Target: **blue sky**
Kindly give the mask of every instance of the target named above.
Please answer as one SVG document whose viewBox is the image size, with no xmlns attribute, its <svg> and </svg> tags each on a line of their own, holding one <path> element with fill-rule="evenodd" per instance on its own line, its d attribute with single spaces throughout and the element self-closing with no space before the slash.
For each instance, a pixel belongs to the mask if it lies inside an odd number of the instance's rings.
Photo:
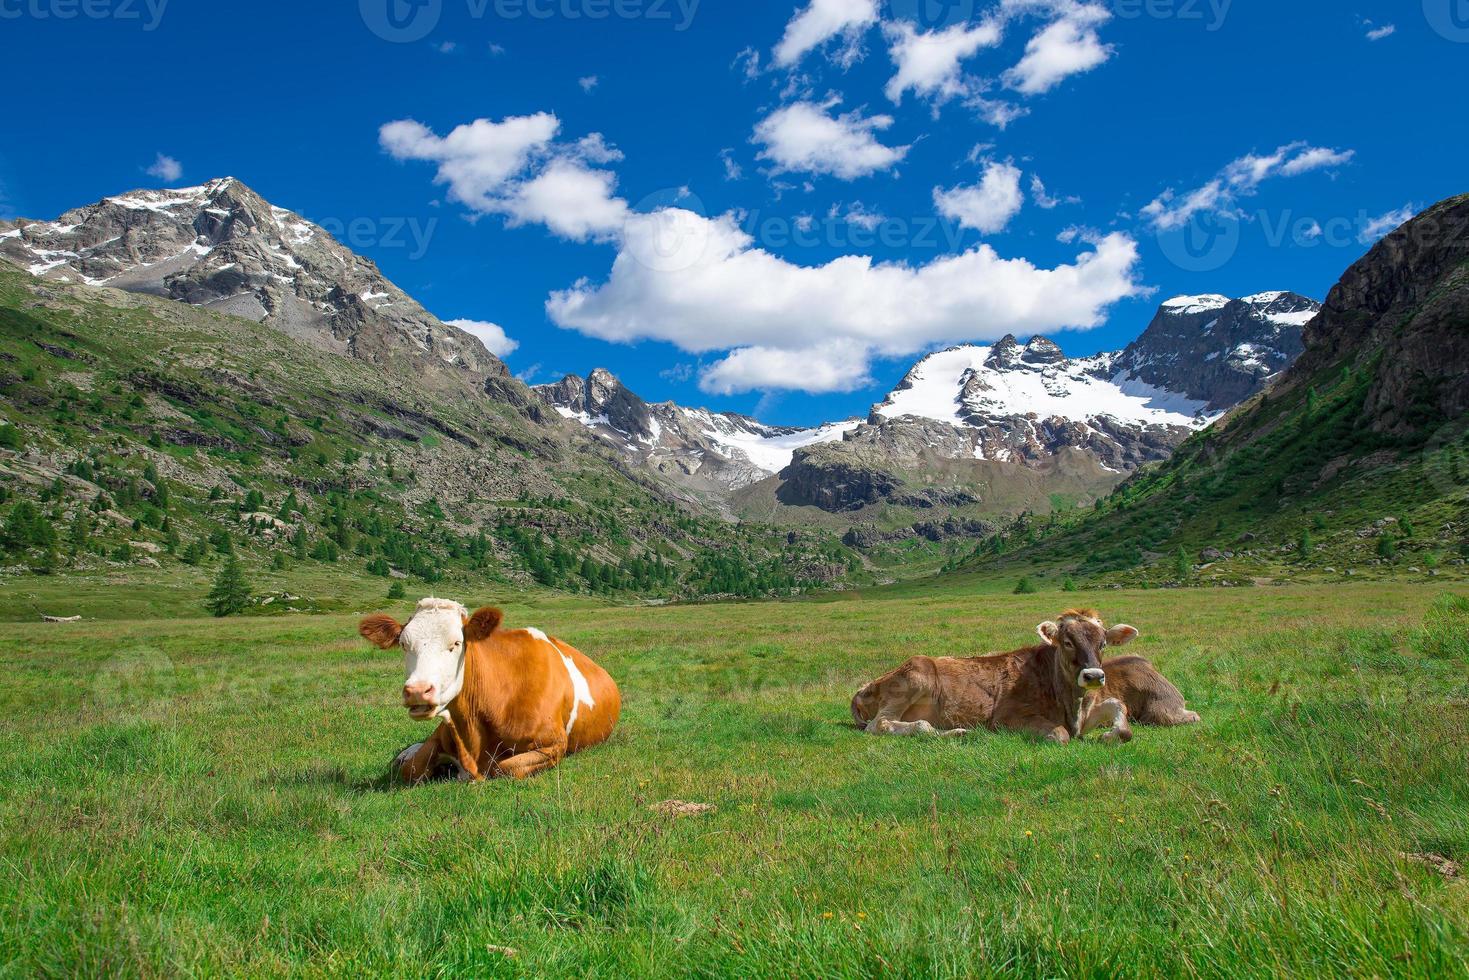
<svg viewBox="0 0 1469 980">
<path fill-rule="evenodd" d="M 1469 66 L 1469 13 L 1462 1 L 928 0 L 367 0 L 310 5 L 269 0 L 0 0 L 14 95 L 0 129 L 0 213 L 43 218 L 133 187 L 190 185 L 233 174 L 274 202 L 326 225 L 440 317 L 498 324 L 517 345 L 506 361 L 536 382 L 605 365 L 645 397 L 755 413 L 767 421 L 798 425 L 864 413 L 927 348 L 1044 331 L 1074 355 L 1126 345 L 1167 295 L 1292 289 L 1320 298 L 1381 229 L 1414 210 L 1468 189 L 1469 126 L 1457 84 Z"/>
</svg>

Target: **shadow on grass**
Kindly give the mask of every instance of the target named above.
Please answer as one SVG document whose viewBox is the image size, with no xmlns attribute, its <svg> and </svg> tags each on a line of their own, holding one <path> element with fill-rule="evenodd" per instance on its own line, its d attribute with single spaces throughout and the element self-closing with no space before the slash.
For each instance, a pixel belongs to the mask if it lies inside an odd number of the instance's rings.
<svg viewBox="0 0 1469 980">
<path fill-rule="evenodd" d="M 263 785 L 279 788 L 322 788 L 336 790 L 345 790 L 356 795 L 365 795 L 375 793 L 396 793 L 414 788 L 401 781 L 392 769 L 386 767 L 378 774 L 366 777 L 354 774 L 340 766 L 317 766 L 294 772 L 274 772 L 262 777 L 259 782 Z"/>
</svg>

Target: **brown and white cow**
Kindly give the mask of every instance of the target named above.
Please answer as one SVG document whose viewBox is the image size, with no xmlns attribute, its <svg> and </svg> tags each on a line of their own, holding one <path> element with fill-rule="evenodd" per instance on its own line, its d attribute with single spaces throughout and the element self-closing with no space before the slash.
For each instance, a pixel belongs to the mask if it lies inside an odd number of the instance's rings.
<svg viewBox="0 0 1469 980">
<path fill-rule="evenodd" d="M 484 607 L 472 615 L 458 602 L 430 598 L 421 601 L 406 626 L 387 615 L 371 615 L 360 622 L 359 634 L 383 650 L 401 646 L 407 667 L 402 701 L 414 720 L 442 719 L 432 737 L 400 753 L 394 764 L 403 779 L 414 784 L 449 769 L 465 779 L 527 778 L 557 765 L 567 755 L 606 741 L 618 721 L 621 703 L 617 685 L 605 671 L 574 648 L 535 629 L 501 630 L 502 611 Z"/>
<path fill-rule="evenodd" d="M 855 721 L 872 734 L 959 736 L 978 728 L 1027 732 L 1061 744 L 1102 728 L 1101 742 L 1126 742 L 1132 737 L 1130 723 L 1170 726 L 1199 722 L 1199 715 L 1187 709 L 1182 694 L 1143 657 L 1126 656 L 1102 662 L 1101 655 L 1108 646 L 1122 646 L 1136 638 L 1139 632 L 1128 624 L 1106 628 L 1094 610 L 1069 610 L 1058 621 L 1041 623 L 1036 629 L 1043 643 L 1008 653 L 970 658 L 915 657 L 857 692 L 851 706 Z"/>
</svg>

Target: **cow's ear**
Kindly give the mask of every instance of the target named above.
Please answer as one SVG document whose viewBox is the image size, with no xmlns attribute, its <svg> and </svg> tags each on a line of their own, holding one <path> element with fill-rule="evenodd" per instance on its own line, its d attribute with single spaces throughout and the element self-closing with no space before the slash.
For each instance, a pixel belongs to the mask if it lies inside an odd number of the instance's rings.
<svg viewBox="0 0 1469 980">
<path fill-rule="evenodd" d="M 390 616 L 384 615 L 375 615 L 364 618 L 359 625 L 359 632 L 361 636 L 383 650 L 391 649 L 398 644 L 403 626 Z"/>
<path fill-rule="evenodd" d="M 464 630 L 466 641 L 475 642 L 489 637 L 500 625 L 503 619 L 503 613 L 499 608 L 486 607 L 478 610 L 465 621 Z"/>
<path fill-rule="evenodd" d="M 1125 645 L 1138 637 L 1139 631 L 1130 625 L 1120 624 L 1108 630 L 1106 634 L 1106 640 L 1109 645 L 1118 646 Z"/>
<path fill-rule="evenodd" d="M 1047 645 L 1055 645 L 1059 636 L 1059 625 L 1055 622 L 1049 620 L 1038 625 L 1037 630 L 1038 635 Z"/>
</svg>

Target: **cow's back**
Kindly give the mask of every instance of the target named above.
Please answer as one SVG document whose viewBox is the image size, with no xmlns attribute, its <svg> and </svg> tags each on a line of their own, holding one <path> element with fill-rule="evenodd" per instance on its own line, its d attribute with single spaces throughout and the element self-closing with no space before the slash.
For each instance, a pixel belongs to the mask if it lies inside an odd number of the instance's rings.
<svg viewBox="0 0 1469 980">
<path fill-rule="evenodd" d="M 1014 653 L 993 656 L 962 658 L 916 656 L 862 688 L 852 700 L 852 715 L 859 726 L 864 726 L 886 707 L 902 722 L 927 721 L 941 728 L 969 728 L 989 725 L 999 695 L 1015 671 Z"/>
<path fill-rule="evenodd" d="M 571 645 L 553 638 L 549 641 L 560 657 L 571 661 L 571 667 L 567 669 L 568 690 L 567 695 L 568 711 L 575 711 L 575 717 L 568 736 L 568 753 L 600 744 L 609 738 L 620 717 L 620 690 L 608 672 Z M 592 705 L 587 705 L 579 696 L 589 696 Z M 579 691 L 578 675 L 586 687 Z"/>
<path fill-rule="evenodd" d="M 1107 679 L 1101 696 L 1116 698 L 1123 703 L 1132 719 L 1142 724 L 1183 724 L 1198 721 L 1198 715 L 1188 710 L 1182 693 L 1148 660 L 1140 656 L 1130 655 L 1109 660 L 1102 665 Z"/>
</svg>

